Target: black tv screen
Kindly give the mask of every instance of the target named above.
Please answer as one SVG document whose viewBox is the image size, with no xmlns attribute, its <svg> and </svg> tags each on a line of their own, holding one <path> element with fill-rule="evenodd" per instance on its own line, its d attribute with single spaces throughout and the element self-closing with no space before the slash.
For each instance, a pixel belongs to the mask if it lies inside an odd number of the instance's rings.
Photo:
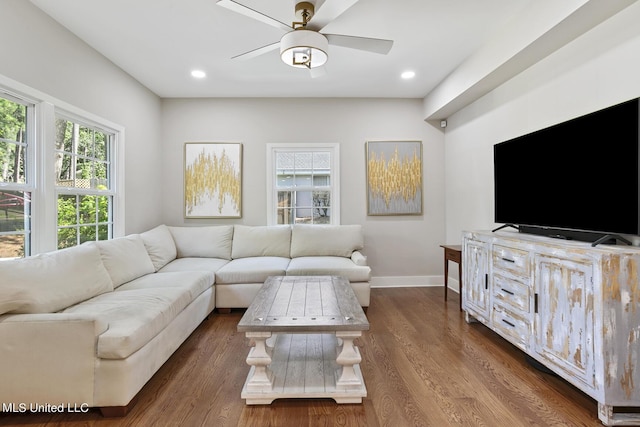
<svg viewBox="0 0 640 427">
<path fill-rule="evenodd" d="M 562 234 L 562 230 L 579 230 L 592 232 L 640 235 L 639 220 L 639 125 L 639 100 L 635 99 L 575 119 L 494 145 L 495 223 L 556 229 L 552 232 Z"/>
</svg>

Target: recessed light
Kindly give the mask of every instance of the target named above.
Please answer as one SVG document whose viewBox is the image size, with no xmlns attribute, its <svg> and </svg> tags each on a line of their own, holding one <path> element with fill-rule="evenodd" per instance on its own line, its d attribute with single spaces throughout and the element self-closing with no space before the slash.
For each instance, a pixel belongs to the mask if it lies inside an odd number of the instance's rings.
<svg viewBox="0 0 640 427">
<path fill-rule="evenodd" d="M 413 71 L 405 71 L 401 74 L 401 78 L 404 79 L 410 79 L 415 77 L 415 72 Z"/>
<path fill-rule="evenodd" d="M 192 70 L 191 72 L 191 76 L 198 79 L 201 79 L 206 77 L 206 73 L 204 71 L 200 70 Z"/>
</svg>

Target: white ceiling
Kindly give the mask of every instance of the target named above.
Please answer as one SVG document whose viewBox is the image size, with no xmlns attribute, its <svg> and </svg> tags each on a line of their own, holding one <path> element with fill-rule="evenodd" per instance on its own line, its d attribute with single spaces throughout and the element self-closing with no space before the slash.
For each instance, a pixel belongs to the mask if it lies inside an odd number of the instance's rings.
<svg viewBox="0 0 640 427">
<path fill-rule="evenodd" d="M 422 98 L 469 56 L 487 41 L 531 0 L 360 0 L 324 28 L 323 32 L 394 40 L 394 46 L 387 56 L 330 45 L 326 76 L 311 78 L 307 70 L 295 69 L 282 63 L 277 50 L 247 61 L 231 60 L 234 56 L 279 40 L 283 31 L 216 5 L 216 0 L 30 0 L 38 7 L 160 97 L 381 97 Z M 287 23 L 293 21 L 295 0 L 236 0 L 242 4 Z M 191 79 L 190 72 L 194 67 L 206 71 L 207 77 L 202 80 Z M 414 70 L 417 76 L 411 81 L 401 80 L 400 73 L 406 70 Z M 324 0 L 326 5 L 343 0 Z"/>
</svg>

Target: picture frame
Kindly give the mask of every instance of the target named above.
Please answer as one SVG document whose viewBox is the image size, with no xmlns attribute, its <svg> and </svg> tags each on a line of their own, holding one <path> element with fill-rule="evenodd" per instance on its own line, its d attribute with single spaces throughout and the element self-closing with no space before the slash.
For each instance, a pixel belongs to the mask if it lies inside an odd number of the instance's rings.
<svg viewBox="0 0 640 427">
<path fill-rule="evenodd" d="M 242 218 L 242 143 L 218 142 L 185 142 L 184 147 L 184 218 Z"/>
<path fill-rule="evenodd" d="M 423 182 L 422 141 L 367 141 L 365 145 L 366 167 L 367 215 L 373 216 L 380 215 L 421 215 L 423 210 Z"/>
</svg>

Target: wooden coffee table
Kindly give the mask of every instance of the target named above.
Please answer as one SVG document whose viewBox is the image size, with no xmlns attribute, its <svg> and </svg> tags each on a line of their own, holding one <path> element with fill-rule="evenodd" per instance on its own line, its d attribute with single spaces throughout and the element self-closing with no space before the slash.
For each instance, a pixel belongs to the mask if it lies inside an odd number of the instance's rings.
<svg viewBox="0 0 640 427">
<path fill-rule="evenodd" d="M 362 359 L 354 340 L 362 335 L 362 331 L 369 330 L 369 323 L 349 283 L 345 278 L 333 276 L 274 276 L 267 279 L 239 323 L 237 329 L 255 342 L 246 360 L 251 367 L 241 395 L 247 404 L 269 404 L 278 398 L 332 398 L 338 403 L 360 403 L 367 393 L 359 364 Z"/>
</svg>

